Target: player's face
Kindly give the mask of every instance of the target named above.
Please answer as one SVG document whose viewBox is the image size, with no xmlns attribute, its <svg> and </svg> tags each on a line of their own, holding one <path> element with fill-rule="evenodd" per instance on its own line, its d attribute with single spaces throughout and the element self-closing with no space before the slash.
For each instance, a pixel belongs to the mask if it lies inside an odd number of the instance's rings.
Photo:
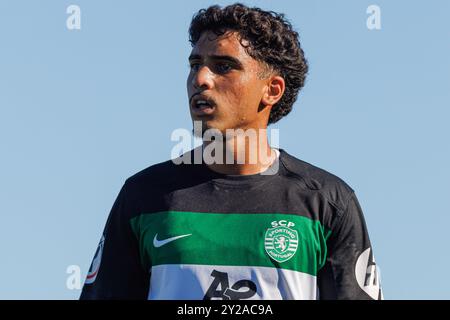
<svg viewBox="0 0 450 320">
<path fill-rule="evenodd" d="M 193 49 L 189 58 L 190 72 L 187 81 L 187 89 L 192 120 L 202 121 L 202 131 L 211 128 L 219 129 L 224 135 L 226 129 L 235 129 L 240 128 L 244 129 L 253 128 L 257 129 L 266 127 L 271 108 L 263 108 L 261 100 L 267 88 L 267 80 L 261 79 L 258 74 L 264 70 L 261 63 L 249 56 L 240 42 L 236 33 L 229 32 L 219 37 L 210 32 L 204 32 Z M 207 104 L 202 104 L 202 100 L 206 100 Z"/>
</svg>

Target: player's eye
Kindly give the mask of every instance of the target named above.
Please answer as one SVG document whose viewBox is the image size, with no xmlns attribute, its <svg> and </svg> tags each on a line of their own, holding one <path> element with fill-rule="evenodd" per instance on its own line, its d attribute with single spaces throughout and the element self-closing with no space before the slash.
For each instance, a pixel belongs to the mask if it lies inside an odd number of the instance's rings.
<svg viewBox="0 0 450 320">
<path fill-rule="evenodd" d="M 190 61 L 189 66 L 191 70 L 196 72 L 197 71 L 198 71 L 200 67 L 200 63 L 196 62 L 191 62 Z"/>
<path fill-rule="evenodd" d="M 216 64 L 215 67 L 216 72 L 220 74 L 224 74 L 229 72 L 231 71 L 233 67 L 228 63 L 221 62 Z"/>
</svg>

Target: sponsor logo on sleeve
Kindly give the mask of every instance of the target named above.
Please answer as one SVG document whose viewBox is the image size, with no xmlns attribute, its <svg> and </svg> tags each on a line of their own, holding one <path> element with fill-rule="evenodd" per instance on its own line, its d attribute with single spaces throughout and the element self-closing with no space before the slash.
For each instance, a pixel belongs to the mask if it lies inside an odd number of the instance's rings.
<svg viewBox="0 0 450 320">
<path fill-rule="evenodd" d="M 378 269 L 374 258 L 371 254 L 371 248 L 367 248 L 366 250 L 361 253 L 357 260 L 355 268 L 355 274 L 358 284 L 362 290 L 368 294 L 371 298 L 376 300 L 383 299 L 382 291 L 381 289 Z"/>
<path fill-rule="evenodd" d="M 98 246 L 95 254 L 90 268 L 86 278 L 85 284 L 91 284 L 95 281 L 100 267 L 103 250 L 105 238 L 104 235 L 103 235 Z"/>
</svg>

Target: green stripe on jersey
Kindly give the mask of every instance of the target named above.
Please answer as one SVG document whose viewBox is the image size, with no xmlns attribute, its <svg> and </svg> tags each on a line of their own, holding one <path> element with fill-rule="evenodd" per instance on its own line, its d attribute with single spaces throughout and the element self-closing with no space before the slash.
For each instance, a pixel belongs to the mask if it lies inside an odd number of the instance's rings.
<svg viewBox="0 0 450 320">
<path fill-rule="evenodd" d="M 315 276 L 325 262 L 326 254 L 326 241 L 330 233 L 324 230 L 320 222 L 298 215 L 274 213 L 211 213 L 167 211 L 140 215 L 130 220 L 131 227 L 139 243 L 142 262 L 145 268 L 149 270 L 151 266 L 166 264 L 182 264 L 272 267 L 303 272 Z"/>
</svg>

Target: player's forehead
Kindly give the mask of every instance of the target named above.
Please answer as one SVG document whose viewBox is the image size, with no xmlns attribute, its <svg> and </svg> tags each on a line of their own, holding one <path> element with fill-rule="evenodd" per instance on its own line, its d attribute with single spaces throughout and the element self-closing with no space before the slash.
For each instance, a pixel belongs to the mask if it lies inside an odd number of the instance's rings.
<svg viewBox="0 0 450 320">
<path fill-rule="evenodd" d="M 222 35 L 218 36 L 212 31 L 206 31 L 201 34 L 199 39 L 193 48 L 191 52 L 190 56 L 198 56 L 202 57 L 213 56 L 230 56 L 240 60 L 243 63 L 252 63 L 253 58 L 250 56 L 248 54 L 242 44 L 245 44 L 246 46 L 246 40 L 243 40 L 241 45 L 241 41 L 239 36 L 237 32 L 229 31 Z"/>
</svg>

